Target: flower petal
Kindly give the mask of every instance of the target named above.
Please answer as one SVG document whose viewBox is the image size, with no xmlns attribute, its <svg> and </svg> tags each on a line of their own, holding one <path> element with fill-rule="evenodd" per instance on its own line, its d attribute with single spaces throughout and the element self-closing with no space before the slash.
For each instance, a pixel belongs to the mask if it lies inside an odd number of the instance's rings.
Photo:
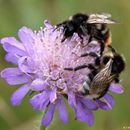
<svg viewBox="0 0 130 130">
<path fill-rule="evenodd" d="M 38 78 L 34 80 L 33 81 L 31 84 L 31 88 L 36 91 L 41 91 L 48 86 L 49 86 L 49 83 L 46 81 L 42 81 L 44 80 Z"/>
<path fill-rule="evenodd" d="M 29 81 L 29 77 L 23 74 L 24 75 L 15 76 L 6 78 L 7 83 L 10 85 L 15 85 L 27 83 Z"/>
<path fill-rule="evenodd" d="M 49 100 L 48 93 L 44 91 L 45 92 L 35 95 L 30 101 L 30 103 L 33 108 L 37 110 L 43 111 L 49 102 Z"/>
<path fill-rule="evenodd" d="M 124 92 L 124 91 L 121 85 L 119 84 L 114 83 L 112 84 L 111 85 L 109 89 L 109 91 L 110 91 L 120 94 Z"/>
<path fill-rule="evenodd" d="M 23 86 L 18 89 L 12 94 L 11 98 L 11 102 L 13 106 L 17 106 L 21 104 L 21 102 L 24 97 L 28 92 L 30 88 L 29 88 L 28 84 L 27 84 Z"/>
<path fill-rule="evenodd" d="M 4 69 L 1 73 L 1 77 L 4 78 L 10 77 L 22 74 L 22 72 L 17 68 L 8 68 Z"/>
<path fill-rule="evenodd" d="M 81 102 L 90 109 L 93 110 L 97 110 L 98 108 L 98 106 L 96 102 L 92 100 L 88 99 L 84 97 L 82 99 L 81 97 Z"/>
<path fill-rule="evenodd" d="M 113 96 L 109 94 L 105 94 L 103 97 L 104 100 L 107 104 L 110 109 L 112 109 L 114 105 L 115 101 L 114 103 L 114 99 Z"/>
<path fill-rule="evenodd" d="M 60 119 L 63 123 L 67 123 L 68 121 L 68 113 L 65 105 L 62 99 L 59 99 L 58 102 L 58 107 L 57 105 L 58 111 L 58 112 Z"/>
<path fill-rule="evenodd" d="M 76 99 L 74 94 L 71 90 L 69 93 L 68 91 L 68 101 L 70 105 L 74 110 L 76 106 Z"/>
<path fill-rule="evenodd" d="M 16 65 L 18 64 L 18 60 L 20 57 L 16 55 L 11 53 L 7 53 L 5 56 L 5 60 L 8 62 L 10 62 Z"/>
<path fill-rule="evenodd" d="M 96 101 L 99 107 L 100 108 L 104 110 L 110 110 L 111 109 L 108 105 L 108 104 L 100 100 L 98 100 Z"/>
<path fill-rule="evenodd" d="M 76 119 L 82 121 L 83 122 L 87 122 L 89 126 L 92 126 L 94 122 L 94 116 L 91 110 L 90 110 L 86 107 L 80 102 L 78 100 L 76 108 Z"/>
<path fill-rule="evenodd" d="M 21 72 L 18 68 L 8 68 L 4 69 L 1 73 L 1 77 L 4 78 L 5 78 L 5 80 L 9 83 L 7 84 L 14 85 L 21 84 L 25 83 L 29 81 L 30 77 Z"/>
<path fill-rule="evenodd" d="M 10 37 L 5 37 L 7 38 L 3 38 L 1 41 L 2 45 L 3 43 L 3 48 L 6 49 L 4 50 L 13 54 L 15 53 L 20 55 L 21 56 L 25 55 L 25 53 L 26 55 L 25 50 L 22 44 L 15 39 L 16 38 Z"/>
<path fill-rule="evenodd" d="M 33 37 L 30 36 L 34 34 L 32 30 L 26 27 L 22 27 L 20 30 L 19 28 L 18 35 L 21 41 L 25 44 L 31 43 L 29 41 L 35 40 L 31 38 Z"/>
<path fill-rule="evenodd" d="M 49 106 L 48 110 L 42 120 L 42 124 L 45 126 L 47 126 L 51 123 L 54 113 L 55 108 L 55 104 L 52 104 L 52 102 Z"/>
<path fill-rule="evenodd" d="M 24 48 L 25 48 L 27 53 L 29 56 L 33 56 L 35 53 L 36 55 L 37 49 L 33 48 L 35 47 L 35 44 L 37 44 L 37 46 L 40 45 L 36 43 L 39 43 L 40 43 L 39 37 L 30 29 L 26 27 L 21 27 L 23 28 L 19 29 L 18 34 L 19 37 L 24 46 Z M 41 49 L 40 47 L 39 51 Z"/>
</svg>

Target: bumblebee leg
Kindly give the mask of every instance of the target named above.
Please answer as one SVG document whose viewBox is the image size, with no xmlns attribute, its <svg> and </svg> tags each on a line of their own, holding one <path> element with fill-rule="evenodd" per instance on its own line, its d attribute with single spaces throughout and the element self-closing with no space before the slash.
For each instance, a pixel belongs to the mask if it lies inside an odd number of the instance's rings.
<svg viewBox="0 0 130 130">
<path fill-rule="evenodd" d="M 64 68 L 64 70 L 71 71 L 76 71 L 81 69 L 88 68 L 88 65 L 80 65 L 82 66 L 78 66 L 74 68 L 69 67 L 71 68 Z"/>
<path fill-rule="evenodd" d="M 93 73 L 89 73 L 88 76 L 91 81 L 93 80 L 94 76 L 94 74 Z"/>
<path fill-rule="evenodd" d="M 105 47 L 103 42 L 101 42 L 100 45 L 100 49 L 101 49 L 100 53 L 101 57 L 103 53 Z"/>
<path fill-rule="evenodd" d="M 74 68 L 64 68 L 64 70 L 70 71 L 74 71 Z"/>
<path fill-rule="evenodd" d="M 81 54 L 80 58 L 81 57 L 85 57 L 88 56 L 95 57 L 99 57 L 96 53 L 92 52 L 88 53 Z"/>
<path fill-rule="evenodd" d="M 82 41 L 81 43 L 83 43 L 83 36 L 88 36 L 87 28 L 85 27 L 86 23 L 81 25 L 80 26 L 77 30 L 77 32 Z"/>
<path fill-rule="evenodd" d="M 88 68 L 88 65 L 80 65 L 82 66 L 78 66 L 74 68 L 74 71 L 76 71 L 81 69 Z"/>
<path fill-rule="evenodd" d="M 92 81 L 95 76 L 98 72 L 98 70 L 93 64 L 89 64 L 89 67 L 88 67 L 91 71 L 88 75 L 89 79 Z"/>
<path fill-rule="evenodd" d="M 64 27 L 67 23 L 69 21 L 65 21 L 56 25 L 57 27 L 57 28 L 61 26 L 63 26 Z"/>
<path fill-rule="evenodd" d="M 108 45 L 108 46 L 114 54 L 115 52 L 116 54 L 116 50 L 111 46 L 113 45 Z"/>
<path fill-rule="evenodd" d="M 83 36 L 82 38 L 81 34 L 78 33 L 78 37 L 79 36 L 81 40 L 81 45 L 83 42 Z"/>
<path fill-rule="evenodd" d="M 119 83 L 120 81 L 120 79 L 118 78 L 116 78 L 114 79 L 115 83 Z"/>
<path fill-rule="evenodd" d="M 94 36 L 90 36 L 88 40 L 88 44 L 92 41 L 93 37 Z"/>
<path fill-rule="evenodd" d="M 97 57 L 95 60 L 95 64 L 96 66 L 100 66 L 101 62 L 100 64 L 101 60 L 100 57 Z"/>
<path fill-rule="evenodd" d="M 63 27 L 63 37 L 61 41 L 62 42 L 64 42 L 66 38 L 68 38 L 72 36 L 75 31 L 75 27 L 72 21 L 66 21 L 57 25 L 57 29 L 59 27 Z"/>
<path fill-rule="evenodd" d="M 63 26 L 64 27 L 63 32 L 63 37 L 61 41 L 62 42 L 64 42 L 67 37 L 65 35 L 67 29 L 66 26 L 67 21 L 65 21 L 65 22 L 57 24 L 55 29 L 54 30 L 54 31 L 58 29 L 59 27 Z"/>
<path fill-rule="evenodd" d="M 115 83 L 119 83 L 120 82 L 119 75 L 114 79 Z"/>
<path fill-rule="evenodd" d="M 71 71 L 77 71 L 81 69 L 88 68 L 92 70 L 96 70 L 95 66 L 93 64 L 89 64 L 87 65 L 86 64 L 78 66 L 74 68 L 69 67 L 71 68 L 64 68 L 64 70 Z"/>
<path fill-rule="evenodd" d="M 91 70 L 96 70 L 96 68 L 94 64 L 88 64 L 88 68 Z"/>
<path fill-rule="evenodd" d="M 62 40 L 60 41 L 63 42 L 64 42 L 67 37 L 63 36 Z"/>
<path fill-rule="evenodd" d="M 63 37 L 61 41 L 62 42 L 64 42 L 67 37 L 65 34 L 66 34 L 67 28 L 68 27 L 64 27 L 63 32 Z M 68 35 L 68 37 L 69 37 L 69 36 Z"/>
<path fill-rule="evenodd" d="M 82 37 L 83 34 L 82 29 L 78 28 L 80 29 L 77 29 L 78 36 L 79 36 L 81 40 L 81 45 L 83 42 L 83 35 Z"/>
<path fill-rule="evenodd" d="M 61 26 L 65 27 L 66 22 L 61 23 L 57 24 L 55 30 L 54 28 L 54 32 L 56 30 Z"/>
</svg>

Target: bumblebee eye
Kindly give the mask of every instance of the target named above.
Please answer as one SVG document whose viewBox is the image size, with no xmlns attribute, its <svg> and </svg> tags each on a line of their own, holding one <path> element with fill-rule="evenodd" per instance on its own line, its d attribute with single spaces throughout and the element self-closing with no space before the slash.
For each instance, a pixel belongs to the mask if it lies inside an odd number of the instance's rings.
<svg viewBox="0 0 130 130">
<path fill-rule="evenodd" d="M 103 64 L 105 64 L 106 65 L 110 59 L 110 57 L 106 56 L 103 58 L 103 62 L 102 60 Z"/>
</svg>

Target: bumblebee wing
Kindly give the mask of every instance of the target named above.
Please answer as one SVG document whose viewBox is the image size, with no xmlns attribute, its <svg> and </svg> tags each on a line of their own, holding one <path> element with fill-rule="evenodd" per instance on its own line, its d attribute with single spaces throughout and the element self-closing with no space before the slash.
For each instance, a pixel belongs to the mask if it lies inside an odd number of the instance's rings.
<svg viewBox="0 0 130 130">
<path fill-rule="evenodd" d="M 99 88 L 103 86 L 105 88 L 106 85 L 109 87 L 108 85 L 113 81 L 116 75 L 104 76 L 101 75 L 103 74 L 98 74 L 97 76 L 93 81 L 91 85 L 93 87 L 97 87 L 95 88 L 96 90 L 99 86 Z"/>
<path fill-rule="evenodd" d="M 102 18 L 106 19 L 111 17 L 111 14 L 107 13 L 97 13 L 93 14 L 90 14 L 89 17 L 92 18 L 96 18 L 94 17 L 98 18 Z"/>
<path fill-rule="evenodd" d="M 100 23 L 104 24 L 102 23 L 107 24 L 116 24 L 117 22 L 115 20 L 111 19 L 111 14 L 105 13 L 99 13 L 95 14 L 90 14 L 89 16 L 89 20 L 88 18 L 87 23 L 94 24 L 92 23 L 96 23 L 99 24 L 97 23 L 101 24 Z"/>
<path fill-rule="evenodd" d="M 89 19 L 87 22 L 87 23 L 92 24 L 115 24 L 118 23 L 114 20 L 110 19 L 104 19 L 96 18 L 92 18 L 94 19 Z"/>
<path fill-rule="evenodd" d="M 115 76 L 116 75 L 111 75 L 111 71 L 112 63 L 113 62 L 111 58 L 107 64 L 106 64 L 105 68 L 100 71 L 94 78 L 91 85 L 93 87 L 97 87 L 104 86 L 112 82 Z"/>
</svg>

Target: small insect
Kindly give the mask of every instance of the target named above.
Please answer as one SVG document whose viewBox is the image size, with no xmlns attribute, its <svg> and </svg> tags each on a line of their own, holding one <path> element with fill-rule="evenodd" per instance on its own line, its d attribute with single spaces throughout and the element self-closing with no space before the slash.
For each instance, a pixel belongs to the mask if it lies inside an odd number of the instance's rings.
<svg viewBox="0 0 130 130">
<path fill-rule="evenodd" d="M 62 42 L 67 38 L 72 37 L 74 33 L 77 33 L 82 40 L 83 40 L 83 36 L 90 36 L 88 42 L 89 44 L 93 38 L 99 41 L 100 44 L 101 42 L 101 55 L 102 55 L 104 48 L 110 44 L 111 42 L 111 34 L 109 28 L 108 29 L 107 24 L 114 24 L 117 22 L 111 19 L 111 15 L 106 13 L 101 13 L 87 15 L 89 14 L 86 14 L 78 13 L 74 15 L 67 20 L 57 25 L 57 28 L 61 26 L 63 26 L 64 30 L 63 30 L 64 32 Z"/>
<path fill-rule="evenodd" d="M 88 77 L 85 82 L 84 81 L 82 88 L 78 91 L 82 94 L 85 95 L 89 98 L 94 99 L 98 99 L 104 96 L 107 92 L 111 83 L 113 82 L 118 83 L 120 81 L 119 78 L 120 73 L 125 69 L 125 62 L 123 56 L 122 56 L 115 51 L 115 49 L 110 46 L 112 51 L 110 52 L 112 53 L 105 54 L 101 57 L 97 57 L 95 61 L 95 64 L 91 64 L 79 66 L 75 68 L 71 69 L 72 70 L 70 71 L 77 71 L 84 68 L 88 67 L 91 71 L 88 76 Z M 70 68 L 65 68 L 65 70 L 70 70 L 70 69 Z M 91 54 L 90 56 L 95 56 Z"/>
</svg>

